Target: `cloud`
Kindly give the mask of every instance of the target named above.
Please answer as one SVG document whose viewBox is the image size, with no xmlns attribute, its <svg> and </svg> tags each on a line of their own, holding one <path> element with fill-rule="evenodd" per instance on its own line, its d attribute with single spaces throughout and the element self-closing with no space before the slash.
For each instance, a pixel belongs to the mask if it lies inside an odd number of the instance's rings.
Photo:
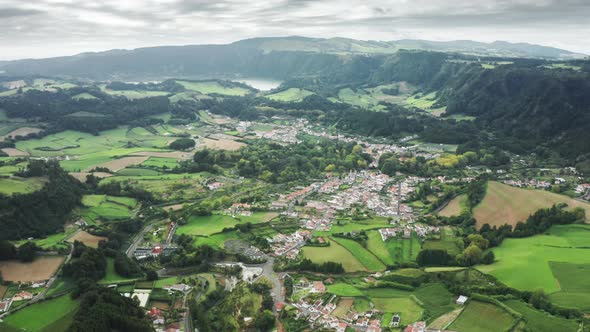
<svg viewBox="0 0 590 332">
<path fill-rule="evenodd" d="M 41 11 L 28 9 L 14 8 L 4 8 L 0 7 L 0 18 L 5 19 L 16 17 L 29 16 L 38 14 L 42 13 Z"/>
<path fill-rule="evenodd" d="M 17 0 L 2 0 L 4 7 L 0 7 L 0 59 L 53 56 L 118 48 L 133 48 L 145 46 L 215 43 L 226 43 L 241 39 L 262 36 L 306 35 L 312 37 L 345 37 L 370 40 L 392 40 L 404 38 L 416 38 L 438 40 L 469 39 L 484 41 L 505 40 L 513 42 L 529 42 L 559 47 L 590 54 L 590 19 L 590 0 L 481 0 L 468 2 L 463 0 L 356 0 L 352 1 L 330 0 L 269 0 L 261 1 L 239 0 L 105 0 L 98 2 L 67 0 L 39 0 L 32 2 Z"/>
</svg>

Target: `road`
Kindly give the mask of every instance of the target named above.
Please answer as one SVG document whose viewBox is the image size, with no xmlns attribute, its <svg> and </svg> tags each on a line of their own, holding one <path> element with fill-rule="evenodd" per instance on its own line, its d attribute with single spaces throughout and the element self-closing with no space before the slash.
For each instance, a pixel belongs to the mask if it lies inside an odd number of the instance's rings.
<svg viewBox="0 0 590 332">
<path fill-rule="evenodd" d="M 154 221 L 148 224 L 140 233 L 138 233 L 133 241 L 130 245 L 126 252 L 127 256 L 131 258 L 132 258 L 134 252 L 141 242 L 145 233 L 151 231 L 156 221 Z"/>
</svg>

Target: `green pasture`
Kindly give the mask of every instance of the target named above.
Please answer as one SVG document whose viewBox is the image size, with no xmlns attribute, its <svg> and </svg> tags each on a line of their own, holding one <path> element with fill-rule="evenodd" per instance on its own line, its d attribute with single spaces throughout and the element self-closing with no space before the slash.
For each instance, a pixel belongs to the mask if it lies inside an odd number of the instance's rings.
<svg viewBox="0 0 590 332">
<path fill-rule="evenodd" d="M 184 87 L 185 89 L 195 91 L 204 94 L 215 94 L 237 96 L 243 96 L 248 94 L 252 92 L 252 91 L 246 88 L 236 86 L 232 87 L 227 87 L 222 85 L 216 81 L 175 81 Z"/>
<path fill-rule="evenodd" d="M 331 241 L 330 246 L 326 247 L 304 247 L 302 250 L 304 256 L 313 262 L 319 264 L 327 262 L 332 262 L 341 263 L 346 272 L 366 271 L 366 267 L 358 259 L 352 255 L 352 253 L 335 241 Z"/>
<path fill-rule="evenodd" d="M 529 330 L 537 332 L 551 332 L 556 331 L 571 332 L 578 331 L 578 322 L 574 320 L 569 320 L 561 317 L 553 316 L 538 310 L 527 304 L 521 301 L 515 300 L 509 300 L 504 303 L 516 311 L 522 314 L 523 318 L 526 322 L 526 326 Z"/>
<path fill-rule="evenodd" d="M 365 266 L 368 271 L 380 271 L 385 270 L 386 266 L 373 254 L 362 246 L 360 243 L 353 240 L 345 239 L 341 238 L 331 237 L 330 240 L 331 242 L 335 242 L 339 244 L 349 251 L 353 256 Z"/>
<path fill-rule="evenodd" d="M 177 230 L 177 234 L 199 235 L 204 236 L 209 236 L 213 234 L 221 232 L 225 228 L 230 228 L 242 223 L 248 223 L 256 224 L 270 221 L 276 214 L 265 212 L 256 212 L 249 216 L 237 216 L 234 219 L 231 215 L 214 214 L 210 216 L 192 216 L 186 225 L 180 226 Z"/>
<path fill-rule="evenodd" d="M 27 178 L 13 177 L 8 178 L 0 178 L 0 194 L 11 195 L 15 193 L 27 193 L 34 192 L 40 190 L 44 186 L 48 179 L 36 177 Z"/>
<path fill-rule="evenodd" d="M 20 310 L 13 314 L 6 317 L 4 321 L 8 326 L 27 331 L 65 331 L 69 325 L 78 306 L 78 301 L 72 300 L 68 293 L 60 297 L 50 300 L 40 302 Z"/>
<path fill-rule="evenodd" d="M 517 321 L 507 312 L 503 309 L 492 304 L 475 301 L 470 301 L 466 306 L 466 307 L 453 323 L 449 326 L 449 330 L 460 332 L 486 332 L 509 331 Z"/>
<path fill-rule="evenodd" d="M 496 259 L 495 264 L 478 266 L 479 271 L 491 274 L 507 285 L 522 290 L 533 290 L 541 288 L 550 293 L 560 291 L 577 290 L 586 285 L 575 280 L 584 273 L 576 273 L 579 267 L 552 263 L 557 262 L 583 265 L 590 264 L 590 248 L 581 246 L 590 242 L 590 226 L 582 225 L 561 225 L 553 227 L 544 234 L 520 239 L 505 239 L 501 246 L 493 249 Z M 564 275 L 569 273 L 573 273 L 572 277 Z"/>
</svg>

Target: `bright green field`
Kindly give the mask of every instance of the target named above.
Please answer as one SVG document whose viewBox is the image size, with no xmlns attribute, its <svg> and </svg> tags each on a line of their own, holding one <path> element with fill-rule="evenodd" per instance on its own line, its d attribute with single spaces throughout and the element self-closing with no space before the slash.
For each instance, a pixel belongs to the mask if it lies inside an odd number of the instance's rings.
<svg viewBox="0 0 590 332">
<path fill-rule="evenodd" d="M 428 109 L 432 107 L 436 102 L 436 92 L 433 92 L 426 95 L 417 94 L 410 97 L 405 100 L 405 104 L 422 109 Z"/>
<path fill-rule="evenodd" d="M 273 100 L 289 102 L 290 101 L 301 101 L 306 97 L 315 93 L 304 89 L 296 88 L 289 88 L 289 89 L 272 94 L 265 96 L 268 98 Z"/>
<path fill-rule="evenodd" d="M 491 274 L 509 286 L 524 290 L 533 290 L 541 288 L 550 293 L 556 292 L 562 289 L 566 290 L 581 284 L 572 281 L 579 277 L 572 276 L 558 281 L 552 270 L 550 262 L 562 262 L 578 264 L 590 264 L 590 249 L 584 248 L 571 248 L 590 243 L 590 226 L 580 225 L 562 225 L 553 227 L 545 234 L 519 239 L 505 239 L 501 246 L 493 249 L 496 259 L 495 264 L 477 267 L 483 272 Z M 563 279 L 563 273 L 556 273 Z M 570 287 L 569 283 L 574 283 Z"/>
<path fill-rule="evenodd" d="M 374 255 L 366 249 L 359 243 L 353 240 L 332 237 L 329 241 L 336 242 L 341 245 L 351 253 L 370 271 L 380 271 L 385 270 L 386 266 Z"/>
<path fill-rule="evenodd" d="M 228 215 L 215 214 L 210 216 L 193 216 L 189 219 L 188 224 L 180 226 L 177 231 L 177 234 L 200 235 L 208 236 L 220 232 L 225 228 L 231 228 L 238 224 L 249 222 L 253 224 L 267 222 L 277 215 L 273 213 L 261 212 L 256 212 L 249 216 L 237 216 L 241 219 L 239 220 Z"/>
<path fill-rule="evenodd" d="M 401 325 L 406 325 L 417 321 L 421 318 L 423 310 L 415 301 L 408 297 L 402 297 L 398 298 L 394 297 L 390 298 L 379 298 L 375 297 L 371 299 L 374 304 L 376 309 L 386 312 L 395 313 L 400 313 L 401 321 Z"/>
<path fill-rule="evenodd" d="M 27 152 L 33 156 L 40 156 L 38 157 L 69 155 L 80 156 L 66 161 L 62 161 L 62 166 L 69 170 L 82 169 L 108 161 L 115 157 L 142 151 L 158 151 L 154 148 L 165 148 L 169 138 L 162 136 L 154 135 L 143 128 L 134 128 L 130 130 L 126 127 L 119 127 L 119 128 L 101 132 L 100 135 L 96 136 L 86 133 L 71 131 L 66 131 L 46 136 L 40 139 L 34 139 L 16 142 L 16 147 L 20 150 Z M 123 148 L 130 142 L 138 147 L 132 148 Z"/>
<path fill-rule="evenodd" d="M 216 94 L 238 96 L 242 96 L 246 95 L 252 91 L 246 88 L 238 87 L 225 87 L 220 84 L 216 81 L 204 81 L 200 82 L 182 81 L 176 81 L 181 85 L 187 89 L 205 94 Z"/>
<path fill-rule="evenodd" d="M 43 178 L 23 178 L 13 177 L 11 178 L 0 178 L 0 193 L 7 195 L 11 195 L 15 193 L 28 193 L 36 191 L 41 189 L 47 180 Z"/>
<path fill-rule="evenodd" d="M 304 247 L 302 251 L 305 257 L 310 259 L 313 262 L 319 264 L 330 261 L 342 264 L 346 272 L 366 271 L 366 267 L 353 256 L 347 249 L 332 240 L 329 247 Z"/>
<path fill-rule="evenodd" d="M 561 331 L 565 332 L 570 331 L 578 331 L 578 322 L 554 316 L 549 315 L 536 309 L 521 301 L 515 300 L 510 300 L 505 302 L 509 307 L 522 314 L 527 326 L 531 331 L 540 332 L 546 332 Z"/>
<path fill-rule="evenodd" d="M 391 255 L 396 262 L 404 263 L 405 262 L 414 262 L 418 254 L 421 249 L 421 244 L 419 239 L 413 234 L 410 239 L 388 239 L 385 243 Z"/>
<path fill-rule="evenodd" d="M 466 307 L 456 320 L 450 325 L 449 330 L 461 332 L 490 332 L 507 331 L 516 323 L 514 318 L 504 310 L 491 304 L 474 301 L 470 301 Z"/>
<path fill-rule="evenodd" d="M 141 164 L 143 166 L 152 167 L 156 167 L 161 168 L 166 167 L 171 169 L 176 167 L 177 165 L 178 167 L 178 162 L 176 159 L 168 158 L 155 157 L 151 157 Z"/>
<path fill-rule="evenodd" d="M 588 278 L 590 271 L 590 264 L 578 264 L 558 262 L 550 262 L 549 264 L 554 276 L 557 280 L 562 290 L 550 295 L 550 299 L 557 304 L 568 307 L 575 307 L 587 312 L 590 311 L 590 278 Z"/>
<path fill-rule="evenodd" d="M 136 207 L 137 203 L 136 199 L 125 197 L 119 197 L 103 195 L 87 195 L 82 198 L 82 203 L 85 207 L 80 210 L 80 215 L 88 222 L 95 222 L 100 219 L 101 220 L 108 221 L 128 218 L 132 215 L 132 210 Z"/>
<path fill-rule="evenodd" d="M 335 284 L 327 286 L 327 291 L 330 293 L 340 296 L 348 297 L 352 297 L 363 296 L 364 294 L 363 292 L 354 286 L 349 284 L 343 283 L 335 283 Z"/>
<path fill-rule="evenodd" d="M 5 318 L 5 323 L 13 327 L 29 331 L 65 331 L 71 321 L 71 317 L 77 308 L 78 302 L 71 299 L 70 295 L 65 295 L 58 298 L 38 303 L 18 311 L 16 313 Z M 69 321 L 60 321 L 64 318 L 70 316 Z"/>
<path fill-rule="evenodd" d="M 377 231 L 371 231 L 366 234 L 368 234 L 367 249 L 380 259 L 384 263 L 388 265 L 392 265 L 396 263 L 395 262 L 389 251 L 387 247 L 383 241 L 379 232 Z"/>
</svg>

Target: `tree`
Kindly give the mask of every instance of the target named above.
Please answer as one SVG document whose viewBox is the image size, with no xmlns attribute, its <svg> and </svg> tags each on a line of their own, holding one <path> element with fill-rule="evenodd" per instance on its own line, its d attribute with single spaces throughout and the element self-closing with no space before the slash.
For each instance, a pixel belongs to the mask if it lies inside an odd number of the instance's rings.
<svg viewBox="0 0 590 332">
<path fill-rule="evenodd" d="M 36 251 L 39 249 L 35 243 L 30 241 L 25 243 L 18 248 L 17 257 L 23 262 L 31 262 L 35 259 L 36 255 Z"/>
<path fill-rule="evenodd" d="M 481 262 L 484 264 L 490 264 L 494 263 L 495 257 L 494 252 L 490 250 L 483 256 Z"/>
<path fill-rule="evenodd" d="M 255 326 L 258 330 L 263 332 L 270 331 L 274 327 L 275 319 L 274 314 L 269 310 L 265 310 L 263 311 L 258 313 L 255 318 Z"/>
<path fill-rule="evenodd" d="M 468 246 L 462 253 L 463 254 L 458 255 L 457 260 L 461 265 L 467 266 L 471 266 L 476 264 L 480 262 L 482 253 L 482 251 L 478 246 L 472 244 L 472 245 Z"/>
<path fill-rule="evenodd" d="M 188 150 L 194 148 L 195 144 L 194 140 L 190 138 L 181 138 L 172 142 L 169 146 L 171 149 L 178 150 Z"/>
<path fill-rule="evenodd" d="M 5 241 L 0 241 L 0 260 L 10 260 L 16 258 L 17 251 L 15 246 L 11 242 L 4 240 Z"/>
<path fill-rule="evenodd" d="M 489 245 L 489 241 L 479 234 L 470 234 L 467 238 L 468 241 L 470 245 L 472 244 L 477 246 L 478 247 L 483 250 L 487 249 Z"/>
</svg>

